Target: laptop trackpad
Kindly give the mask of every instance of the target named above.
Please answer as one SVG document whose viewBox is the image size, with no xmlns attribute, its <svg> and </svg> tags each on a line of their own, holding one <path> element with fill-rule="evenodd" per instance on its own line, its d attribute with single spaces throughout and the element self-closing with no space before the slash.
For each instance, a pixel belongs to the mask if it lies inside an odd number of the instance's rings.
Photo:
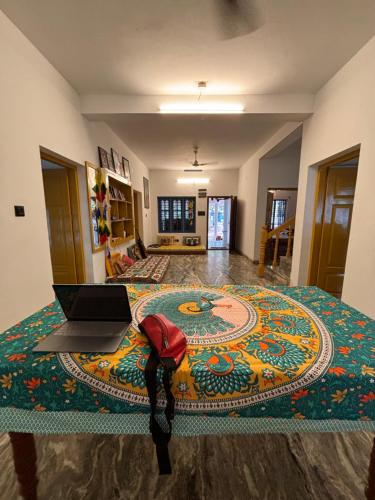
<svg viewBox="0 0 375 500">
<path fill-rule="evenodd" d="M 50 335 L 32 350 L 35 352 L 79 352 L 86 353 L 91 352 L 112 353 L 116 351 L 121 343 L 122 337 L 118 336 L 110 338 L 87 337 L 73 337 L 57 335 Z"/>
</svg>

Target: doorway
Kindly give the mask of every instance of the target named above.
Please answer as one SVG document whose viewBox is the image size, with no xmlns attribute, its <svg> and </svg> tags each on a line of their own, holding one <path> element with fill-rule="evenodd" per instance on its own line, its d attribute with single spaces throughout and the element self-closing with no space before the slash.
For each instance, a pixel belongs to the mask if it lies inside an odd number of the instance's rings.
<svg viewBox="0 0 375 500">
<path fill-rule="evenodd" d="M 134 217 L 135 233 L 136 237 L 140 237 L 143 241 L 143 227 L 142 204 L 142 193 L 138 191 L 134 190 L 133 189 L 134 209 Z"/>
<path fill-rule="evenodd" d="M 297 194 L 297 188 L 268 188 L 267 193 L 267 199 L 265 223 L 270 231 L 272 230 L 285 222 L 289 219 L 295 216 L 296 212 Z"/>
<path fill-rule="evenodd" d="M 212 250 L 218 249 L 225 250 L 231 250 L 234 243 L 234 227 L 235 223 L 234 219 L 235 215 L 235 197 L 229 196 L 224 196 L 220 197 L 208 197 L 207 202 L 207 211 L 208 215 L 207 220 L 207 249 Z"/>
<path fill-rule="evenodd" d="M 314 284 L 338 298 L 341 297 L 344 278 L 354 199 L 359 157 L 359 149 L 352 153 L 320 167 L 318 174 L 315 215 L 315 220 L 311 258 L 309 284 Z"/>
<path fill-rule="evenodd" d="M 47 218 L 48 232 L 54 284 L 68 283 L 85 283 L 84 253 L 83 252 L 79 197 L 76 167 L 61 161 L 51 156 L 42 154 L 42 170 Z"/>
</svg>

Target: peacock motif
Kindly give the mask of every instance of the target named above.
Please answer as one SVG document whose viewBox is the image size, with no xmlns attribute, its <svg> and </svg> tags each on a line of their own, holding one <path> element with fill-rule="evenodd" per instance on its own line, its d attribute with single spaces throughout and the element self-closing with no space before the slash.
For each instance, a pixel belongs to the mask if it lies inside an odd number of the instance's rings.
<svg viewBox="0 0 375 500">
<path fill-rule="evenodd" d="M 240 393 L 250 390 L 250 386 L 256 385 L 258 380 L 257 376 L 252 380 L 254 373 L 248 363 L 243 363 L 239 358 L 239 352 L 221 352 L 218 350 L 206 349 L 193 356 L 189 356 L 189 363 L 191 366 L 191 373 L 195 380 L 196 391 L 211 397 L 219 395 L 232 394 L 235 392 Z"/>
<path fill-rule="evenodd" d="M 291 306 L 289 302 L 279 297 L 271 295 L 267 295 L 259 298 L 254 298 L 250 303 L 257 309 L 270 311 L 273 310 L 281 310 L 290 309 Z"/>
<path fill-rule="evenodd" d="M 306 355 L 298 346 L 284 339 L 282 339 L 272 334 L 271 334 L 250 340 L 246 348 L 247 352 L 260 360 L 264 363 L 267 363 L 284 371 L 293 369 L 304 363 Z"/>
<path fill-rule="evenodd" d="M 144 317 L 150 314 L 161 313 L 167 317 L 174 323 L 188 336 L 197 336 L 216 335 L 221 332 L 226 332 L 227 330 L 235 327 L 235 325 L 219 316 L 213 313 L 215 308 L 232 308 L 231 304 L 219 304 L 215 302 L 224 297 L 215 293 L 197 290 L 192 290 L 188 292 L 181 291 L 170 293 L 156 297 L 147 302 L 142 311 Z"/>
<path fill-rule="evenodd" d="M 314 334 L 310 319 L 299 317 L 296 315 L 281 314 L 271 312 L 268 317 L 266 314 L 262 318 L 262 322 L 263 326 L 268 328 L 272 331 L 278 333 L 283 333 L 292 335 L 296 335 L 306 337 L 312 337 Z"/>
<path fill-rule="evenodd" d="M 139 404 L 149 406 L 144 371 L 150 351 L 149 343 L 146 336 L 139 331 L 138 324 L 148 314 L 163 313 L 187 335 L 187 352 L 181 364 L 172 376 L 172 387 L 176 400 L 176 409 L 191 412 L 223 411 L 260 403 L 276 396 L 295 392 L 296 388 L 317 379 L 329 366 L 332 343 L 330 334 L 318 316 L 294 298 L 293 290 L 268 290 L 259 286 L 227 285 L 220 287 L 201 286 L 151 285 L 129 284 L 127 288 L 132 308 L 133 321 L 117 352 L 112 354 L 84 353 L 61 353 L 59 358 L 67 372 L 102 394 L 131 403 L 136 408 Z M 158 369 L 158 385 L 161 402 L 164 398 L 161 381 L 162 369 Z"/>
<path fill-rule="evenodd" d="M 146 387 L 144 371 L 149 355 L 150 354 L 135 352 L 128 354 L 121 358 L 117 364 L 111 367 L 110 372 L 110 382 L 117 383 L 124 385 L 130 384 L 135 388 L 140 388 L 142 389 Z"/>
</svg>

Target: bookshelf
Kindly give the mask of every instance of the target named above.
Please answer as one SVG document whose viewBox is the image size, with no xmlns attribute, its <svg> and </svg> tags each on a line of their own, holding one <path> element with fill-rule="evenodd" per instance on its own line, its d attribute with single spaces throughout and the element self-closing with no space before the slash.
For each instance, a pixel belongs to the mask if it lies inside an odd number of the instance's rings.
<svg viewBox="0 0 375 500">
<path fill-rule="evenodd" d="M 107 191 L 108 207 L 108 213 L 107 217 L 109 228 L 111 233 L 110 238 L 110 245 L 113 247 L 123 244 L 134 238 L 134 226 L 133 195 L 132 188 L 127 180 L 115 173 L 106 169 L 102 169 L 105 174 Z"/>
</svg>

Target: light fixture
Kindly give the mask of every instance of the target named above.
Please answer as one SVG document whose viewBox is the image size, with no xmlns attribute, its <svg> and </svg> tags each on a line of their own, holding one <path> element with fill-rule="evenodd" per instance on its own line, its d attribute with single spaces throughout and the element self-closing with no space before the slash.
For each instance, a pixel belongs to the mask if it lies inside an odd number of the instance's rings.
<svg viewBox="0 0 375 500">
<path fill-rule="evenodd" d="M 178 178 L 177 181 L 178 184 L 209 184 L 210 180 L 209 178 Z"/>
<path fill-rule="evenodd" d="M 196 82 L 198 94 L 196 102 L 182 102 L 161 104 L 159 108 L 160 113 L 179 114 L 234 114 L 243 113 L 244 109 L 243 105 L 239 103 L 221 102 L 204 102 L 201 100 L 203 93 L 207 87 L 207 81 L 201 81 Z"/>
<path fill-rule="evenodd" d="M 210 102 L 206 103 L 200 102 L 183 102 L 179 103 L 175 103 L 163 104 L 159 107 L 160 113 L 179 114 L 236 114 L 244 112 L 244 105 L 237 103 L 218 103 Z"/>
</svg>

